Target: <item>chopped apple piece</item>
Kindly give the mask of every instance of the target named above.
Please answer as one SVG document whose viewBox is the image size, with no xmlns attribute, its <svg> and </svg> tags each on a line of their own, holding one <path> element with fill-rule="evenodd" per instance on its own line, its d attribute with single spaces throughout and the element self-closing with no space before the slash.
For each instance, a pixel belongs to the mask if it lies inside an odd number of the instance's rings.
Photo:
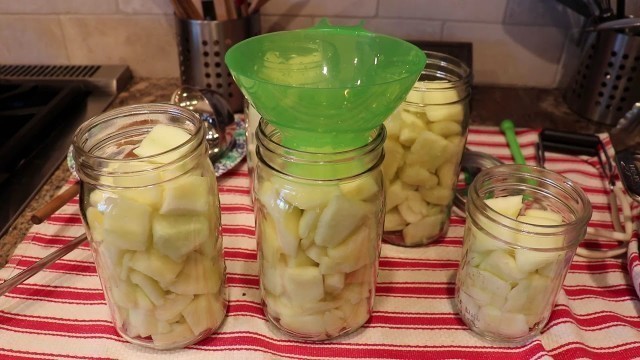
<svg viewBox="0 0 640 360">
<path fill-rule="evenodd" d="M 94 242 L 102 242 L 104 239 L 104 217 L 102 213 L 98 209 L 94 207 L 88 207 L 86 211 L 86 216 L 87 224 L 90 230 L 89 234 Z"/>
<path fill-rule="evenodd" d="M 136 271 L 131 271 L 129 277 L 130 275 L 131 282 L 139 286 L 153 303 L 156 305 L 161 305 L 164 301 L 165 294 L 163 290 L 154 279 L 140 272 Z"/>
<path fill-rule="evenodd" d="M 344 273 L 338 273 L 334 274 L 329 274 L 323 275 L 324 279 L 324 287 L 325 291 L 331 294 L 336 294 L 344 288 L 345 282 L 345 277 Z"/>
<path fill-rule="evenodd" d="M 407 221 L 404 218 L 400 213 L 397 208 L 395 208 L 385 213 L 384 227 L 384 231 L 398 231 L 403 229 L 407 225 Z"/>
<path fill-rule="evenodd" d="M 455 121 L 447 121 L 445 120 L 443 121 L 432 122 L 429 126 L 429 130 L 436 134 L 446 138 L 455 135 L 459 135 L 463 132 L 459 121 L 453 122 Z"/>
<path fill-rule="evenodd" d="M 517 338 L 527 335 L 529 331 L 529 327 L 525 315 L 516 313 L 504 312 L 490 305 L 488 306 L 483 306 L 478 313 L 478 320 L 477 325 L 480 329 L 512 338 Z"/>
<path fill-rule="evenodd" d="M 376 182 L 374 177 L 369 175 L 365 175 L 355 180 L 344 182 L 339 185 L 340 189 L 344 195 L 348 198 L 355 200 L 362 200 L 366 199 L 370 197 L 378 192 L 380 188 Z"/>
<path fill-rule="evenodd" d="M 397 209 L 405 220 L 410 223 L 414 223 L 418 221 L 428 214 L 429 210 L 429 206 L 421 197 L 419 193 L 414 191 L 415 192 L 409 192 L 406 200 L 398 205 Z"/>
<path fill-rule="evenodd" d="M 314 261 L 314 262 L 319 264 L 321 262 L 327 257 L 327 248 L 315 245 L 311 245 L 306 249 L 304 251 L 308 257 Z"/>
<path fill-rule="evenodd" d="M 210 189 L 211 185 L 208 178 L 188 175 L 163 183 L 164 190 L 163 199 L 160 209 L 160 214 L 170 214 L 174 215 L 200 213 L 206 214 L 208 210 L 212 191 Z"/>
<path fill-rule="evenodd" d="M 407 197 L 412 188 L 408 186 L 403 182 L 399 180 L 395 180 L 389 187 L 386 192 L 386 209 L 392 209 L 404 201 Z"/>
<path fill-rule="evenodd" d="M 524 212 L 524 215 L 529 216 L 548 219 L 558 224 L 559 224 L 563 223 L 563 219 L 562 215 L 553 211 L 548 210 L 536 209 L 529 209 Z"/>
<path fill-rule="evenodd" d="M 458 179 L 457 162 L 446 162 L 439 166 L 436 172 L 439 185 L 446 188 L 452 188 Z"/>
<path fill-rule="evenodd" d="M 177 262 L 153 249 L 150 250 L 145 252 L 136 252 L 131 259 L 129 265 L 132 268 L 154 279 L 163 286 L 165 286 L 174 280 L 184 265 L 182 262 Z"/>
<path fill-rule="evenodd" d="M 312 231 L 315 231 L 319 217 L 322 209 L 318 208 L 314 209 L 305 210 L 300 217 L 298 229 L 298 234 L 300 238 L 304 238 L 310 235 Z"/>
<path fill-rule="evenodd" d="M 489 254 L 479 266 L 479 270 L 484 270 L 491 273 L 505 281 L 517 281 L 527 276 L 527 274 L 519 270 L 513 257 L 504 251 L 496 250 Z"/>
<path fill-rule="evenodd" d="M 274 187 L 268 182 L 260 186 L 258 197 L 267 212 L 265 215 L 270 215 L 276 229 L 277 239 L 283 253 L 289 256 L 295 256 L 300 243 L 299 230 L 300 219 L 302 214 L 300 209 L 291 205 L 291 204 L 278 198 Z"/>
<path fill-rule="evenodd" d="M 401 144 L 389 139 L 387 139 L 384 144 L 385 158 L 381 167 L 382 172 L 384 178 L 389 180 L 393 179 L 395 175 L 398 168 L 404 164 L 404 154 L 405 152 Z"/>
<path fill-rule="evenodd" d="M 156 307 L 153 303 L 141 288 L 137 286 L 135 286 L 136 307 L 140 309 L 148 310 L 150 311 L 152 310 Z"/>
<path fill-rule="evenodd" d="M 439 185 L 434 187 L 426 189 L 427 188 L 419 188 L 419 192 L 423 199 L 432 204 L 443 205 L 448 205 L 452 201 L 453 197 L 453 191 L 451 187 L 446 187 Z"/>
<path fill-rule="evenodd" d="M 346 322 L 346 328 L 355 329 L 361 326 L 366 323 L 369 318 L 370 314 L 370 307 L 369 300 L 365 298 L 351 307 L 350 312 L 345 312 Z"/>
<path fill-rule="evenodd" d="M 133 250 L 144 250 L 148 246 L 150 238 L 150 232 L 151 208 L 146 205 L 137 203 L 127 199 L 121 198 L 114 198 L 110 200 L 110 207 L 104 216 L 104 229 L 103 234 L 105 242 L 124 249 Z"/>
<path fill-rule="evenodd" d="M 258 232 L 259 238 L 260 254 L 264 261 L 275 264 L 281 256 L 282 251 L 278 241 L 278 237 L 275 222 L 269 214 L 264 214 L 263 220 L 259 223 Z"/>
<path fill-rule="evenodd" d="M 193 251 L 210 238 L 209 220 L 204 216 L 190 215 L 158 215 L 153 218 L 152 224 L 153 242 L 155 248 L 161 253 L 177 261 L 183 260 L 187 254 Z"/>
<path fill-rule="evenodd" d="M 404 182 L 409 185 L 422 186 L 429 188 L 435 186 L 438 182 L 438 178 L 437 176 L 418 165 L 406 165 L 400 170 L 399 174 L 399 178 Z"/>
<path fill-rule="evenodd" d="M 171 293 L 165 296 L 164 303 L 160 305 L 155 308 L 155 316 L 157 319 L 170 322 L 170 320 L 175 318 L 180 315 L 187 305 L 193 300 L 194 296 L 192 295 L 183 295 Z"/>
<path fill-rule="evenodd" d="M 367 226 L 362 226 L 345 240 L 338 245 L 327 249 L 327 256 L 331 262 L 335 263 L 339 268 L 341 272 L 349 273 L 373 261 L 374 258 L 373 249 L 375 241 L 372 237 L 371 229 Z"/>
<path fill-rule="evenodd" d="M 197 295 L 191 302 L 182 312 L 182 314 L 194 334 L 199 334 L 209 329 L 217 328 L 220 324 L 223 321 L 226 309 L 226 305 L 224 300 L 220 295 L 210 294 L 206 294 L 202 295 Z"/>
<path fill-rule="evenodd" d="M 265 290 L 277 296 L 281 295 L 283 293 L 284 289 L 283 279 L 286 266 L 283 261 L 279 261 L 275 263 L 271 263 L 263 262 L 260 275 L 260 281 Z"/>
<path fill-rule="evenodd" d="M 489 199 L 485 199 L 484 202 L 491 208 L 495 211 L 503 215 L 511 218 L 516 219 L 522 207 L 523 195 L 515 195 L 511 196 L 506 196 Z"/>
<path fill-rule="evenodd" d="M 535 217 L 524 215 L 518 217 L 517 220 L 523 223 L 520 227 L 522 231 L 516 235 L 515 242 L 523 246 L 535 248 L 548 248 L 546 249 L 561 247 L 564 245 L 564 235 L 552 235 L 558 231 L 558 230 L 551 228 L 545 228 L 545 226 L 553 226 L 562 224 L 548 218 Z M 534 226 L 536 225 L 543 225 L 541 226 Z M 547 232 L 550 235 L 546 235 Z"/>
<path fill-rule="evenodd" d="M 128 335 L 136 334 L 141 337 L 146 337 L 155 334 L 170 332 L 170 326 L 167 322 L 158 320 L 154 317 L 152 312 L 148 310 L 136 308 L 130 308 L 127 315 L 129 328 Z"/>
<path fill-rule="evenodd" d="M 509 282 L 505 281 L 489 272 L 478 269 L 469 266 L 462 275 L 465 282 L 468 282 L 470 287 L 474 287 L 483 291 L 490 295 L 488 303 L 501 307 L 504 303 L 508 294 L 511 290 L 511 286 Z M 482 295 L 475 296 L 475 291 L 474 294 L 468 294 L 477 300 L 481 300 Z"/>
<path fill-rule="evenodd" d="M 276 176 L 273 176 L 272 180 L 277 196 L 281 197 L 294 206 L 304 210 L 316 208 L 325 206 L 331 197 L 336 194 L 340 193 L 340 189 L 335 185 L 328 185 L 320 186 L 316 184 L 311 184 L 296 182 Z"/>
<path fill-rule="evenodd" d="M 294 257 L 287 257 L 287 266 L 289 267 L 308 266 L 317 266 L 317 262 L 316 262 L 306 254 L 303 250 L 299 250 Z"/>
<path fill-rule="evenodd" d="M 151 335 L 154 345 L 159 346 L 162 348 L 169 348 L 177 346 L 190 342 L 190 340 L 194 339 L 194 334 L 189 326 L 185 323 L 174 323 L 170 325 L 170 330 L 165 333 L 152 333 Z"/>
<path fill-rule="evenodd" d="M 178 294 L 202 294 L 215 293 L 219 290 L 223 280 L 222 268 L 214 265 L 212 261 L 195 252 L 190 254 L 186 260 L 182 269 L 174 281 L 168 285 L 168 289 Z"/>
<path fill-rule="evenodd" d="M 137 287 L 129 281 L 111 281 L 109 284 L 110 294 L 113 301 L 119 306 L 124 308 L 128 308 L 136 306 L 136 293 Z"/>
<path fill-rule="evenodd" d="M 345 316 L 341 311 L 333 309 L 324 313 L 324 326 L 328 335 L 332 337 L 339 335 L 341 331 L 345 328 Z"/>
<path fill-rule="evenodd" d="M 405 244 L 410 246 L 422 243 L 441 232 L 441 226 L 444 220 L 443 214 L 427 216 L 416 222 L 407 225 L 403 230 L 403 237 Z"/>
<path fill-rule="evenodd" d="M 305 303 L 318 301 L 324 297 L 324 292 L 323 277 L 318 268 L 311 266 L 302 266 L 298 267 L 287 268 L 284 273 L 284 285 L 288 299 L 295 303 Z"/>
<path fill-rule="evenodd" d="M 515 258 L 516 264 L 519 270 L 526 273 L 535 271 L 549 264 L 554 263 L 560 260 L 562 256 L 562 252 L 545 252 L 527 249 L 515 249 Z"/>
<path fill-rule="evenodd" d="M 315 335 L 320 335 L 325 333 L 324 314 L 305 314 L 290 316 L 286 314 L 282 314 L 280 320 L 280 324 L 285 328 L 292 332 L 306 335 L 304 336 Z"/>
<path fill-rule="evenodd" d="M 355 229 L 361 225 L 364 219 L 371 211 L 368 205 L 362 201 L 352 200 L 340 195 L 334 195 L 331 199 L 323 211 L 319 218 L 314 240 L 317 245 L 330 247 L 339 244 Z"/>
<path fill-rule="evenodd" d="M 191 135 L 184 130 L 170 125 L 158 124 L 147 134 L 140 144 L 133 152 L 140 157 L 147 157 L 154 156 L 152 160 L 161 163 L 168 163 L 183 155 L 189 149 L 182 149 L 178 151 L 173 151 L 169 154 L 162 156 L 155 156 L 176 148 L 188 141 Z"/>
<path fill-rule="evenodd" d="M 433 173 L 443 163 L 449 159 L 452 151 L 452 145 L 443 137 L 428 131 L 422 131 L 419 135 L 415 142 L 411 147 L 411 153 L 407 157 L 406 161 L 409 163 L 411 157 L 411 163 L 420 163 L 429 171 Z"/>
</svg>

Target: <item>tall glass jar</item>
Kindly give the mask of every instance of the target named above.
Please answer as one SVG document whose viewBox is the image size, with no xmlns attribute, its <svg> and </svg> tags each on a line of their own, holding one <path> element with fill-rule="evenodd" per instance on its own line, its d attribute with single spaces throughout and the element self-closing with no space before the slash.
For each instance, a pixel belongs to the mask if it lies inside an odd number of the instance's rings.
<svg viewBox="0 0 640 360">
<path fill-rule="evenodd" d="M 421 75 L 403 103 L 385 122 L 387 137 L 385 144 L 385 158 L 382 169 L 386 186 L 386 210 L 383 240 L 392 244 L 404 246 L 421 246 L 431 242 L 447 232 L 454 193 L 459 171 L 461 157 L 465 146 L 469 121 L 469 101 L 471 93 L 471 72 L 465 64 L 453 57 L 439 53 L 426 51 L 427 62 Z"/>
<path fill-rule="evenodd" d="M 282 330 L 292 336 L 309 340 L 323 340 L 351 332 L 363 325 L 369 318 L 373 304 L 383 223 L 384 204 L 382 174 L 379 168 L 382 161 L 385 132 L 382 126 L 371 133 L 369 143 L 359 148 L 338 152 L 306 152 L 284 147 L 280 143 L 281 133 L 262 118 L 257 131 L 257 159 L 255 193 L 257 240 L 261 296 L 268 319 Z"/>
<path fill-rule="evenodd" d="M 244 107 L 244 115 L 247 126 L 246 127 L 247 149 L 247 164 L 249 176 L 250 190 L 250 198 L 253 203 L 254 199 L 253 188 L 255 180 L 255 168 L 257 160 L 256 157 L 256 136 L 255 134 L 260 120 L 260 116 L 255 107 L 251 104 L 249 100 L 245 98 Z"/>
<path fill-rule="evenodd" d="M 119 108 L 90 119 L 77 130 L 73 140 L 73 155 L 81 182 L 80 205 L 82 217 L 90 243 L 97 270 L 116 329 L 128 342 L 157 349 L 181 348 L 209 336 L 223 322 L 227 304 L 219 202 L 215 173 L 208 157 L 208 149 L 201 120 L 191 111 L 169 104 L 146 104 Z"/>
<path fill-rule="evenodd" d="M 537 335 L 548 320 L 559 290 L 578 246 L 586 234 L 586 228 L 592 212 L 589 200 L 583 191 L 570 180 L 556 173 L 542 168 L 523 165 L 499 165 L 482 171 L 474 180 L 470 186 L 466 203 L 466 225 L 464 235 L 463 253 L 456 280 L 455 298 L 461 318 L 472 330 L 486 338 L 506 342 L 524 342 Z"/>
</svg>

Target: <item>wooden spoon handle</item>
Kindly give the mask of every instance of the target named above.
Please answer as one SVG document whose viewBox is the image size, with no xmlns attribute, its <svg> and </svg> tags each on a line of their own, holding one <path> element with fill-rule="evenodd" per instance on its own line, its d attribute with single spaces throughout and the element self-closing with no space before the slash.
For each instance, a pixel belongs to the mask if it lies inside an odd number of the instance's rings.
<svg viewBox="0 0 640 360">
<path fill-rule="evenodd" d="M 40 224 L 46 220 L 50 216 L 63 206 L 70 200 L 79 194 L 80 189 L 80 185 L 79 181 L 72 185 L 64 191 L 55 197 L 50 201 L 42 207 L 34 212 L 31 217 L 31 222 L 34 224 Z"/>
</svg>

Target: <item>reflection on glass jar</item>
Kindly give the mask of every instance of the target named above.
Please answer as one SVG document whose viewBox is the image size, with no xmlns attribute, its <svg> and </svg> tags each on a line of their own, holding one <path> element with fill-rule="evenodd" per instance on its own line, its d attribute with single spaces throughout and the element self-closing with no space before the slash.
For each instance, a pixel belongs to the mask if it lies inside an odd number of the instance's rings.
<svg viewBox="0 0 640 360">
<path fill-rule="evenodd" d="M 363 325 L 369 318 L 373 303 L 383 222 L 383 186 L 380 165 L 383 155 L 384 127 L 374 130 L 367 145 L 348 151 L 322 153 L 297 151 L 280 145 L 280 133 L 263 118 L 257 131 L 258 146 L 255 190 L 256 226 L 261 293 L 266 315 L 277 327 L 292 336 L 312 340 L 328 339 L 353 331 Z"/>
<path fill-rule="evenodd" d="M 148 104 L 120 108 L 90 119 L 78 129 L 73 139 L 73 154 L 81 184 L 80 207 L 96 266 L 117 331 L 129 342 L 157 349 L 181 348 L 209 336 L 223 322 L 227 304 L 219 202 L 215 174 L 209 158 L 202 123 L 194 113 L 176 106 L 164 104 Z"/>
<path fill-rule="evenodd" d="M 421 75 L 406 99 L 385 122 L 387 137 L 385 144 L 385 159 L 382 168 L 386 186 L 386 207 L 384 240 L 395 245 L 410 246 L 421 246 L 429 243 L 446 233 L 463 150 L 465 146 L 469 121 L 469 107 L 471 75 L 466 65 L 450 56 L 433 52 L 426 52 L 427 62 Z"/>
<path fill-rule="evenodd" d="M 245 120 L 247 125 L 246 129 L 247 147 L 247 162 L 250 186 L 250 196 L 252 203 L 254 200 L 254 195 L 253 190 L 255 179 L 255 168 L 257 160 L 256 157 L 256 142 L 255 133 L 260 120 L 260 115 L 252 104 L 245 97 L 244 108 L 244 112 Z"/>
<path fill-rule="evenodd" d="M 523 165 L 500 165 L 482 171 L 471 184 L 466 203 L 466 226 L 464 234 L 463 254 L 457 275 L 455 297 L 459 312 L 464 322 L 475 332 L 486 338 L 506 342 L 524 342 L 537 335 L 548 320 L 556 298 L 578 245 L 585 235 L 587 224 L 592 214 L 590 202 L 582 190 L 567 178 L 545 169 Z"/>
</svg>

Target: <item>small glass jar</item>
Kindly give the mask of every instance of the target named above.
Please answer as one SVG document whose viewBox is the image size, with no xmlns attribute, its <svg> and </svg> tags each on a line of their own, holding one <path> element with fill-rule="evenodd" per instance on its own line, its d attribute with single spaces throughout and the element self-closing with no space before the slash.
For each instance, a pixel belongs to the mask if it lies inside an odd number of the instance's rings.
<svg viewBox="0 0 640 360">
<path fill-rule="evenodd" d="M 456 279 L 455 300 L 462 320 L 475 332 L 488 339 L 505 342 L 525 342 L 536 336 L 548 320 L 557 296 L 576 250 L 586 233 L 587 224 L 592 212 L 589 200 L 583 191 L 570 180 L 554 172 L 538 167 L 511 164 L 496 166 L 482 171 L 474 180 L 470 186 L 466 203 L 466 225 L 464 235 L 463 254 Z"/>
<path fill-rule="evenodd" d="M 324 340 L 354 331 L 368 320 L 373 304 L 383 223 L 383 210 L 384 204 L 382 174 L 379 168 L 383 158 L 384 126 L 371 132 L 369 143 L 356 149 L 337 152 L 306 152 L 284 147 L 280 144 L 281 133 L 262 118 L 257 133 L 257 159 L 255 191 L 256 227 L 261 296 L 267 318 L 280 329 L 292 336 L 308 340 Z"/>
<path fill-rule="evenodd" d="M 210 335 L 224 320 L 227 303 L 219 201 L 215 173 L 209 158 L 204 128 L 200 119 L 191 111 L 169 104 L 146 104 L 119 108 L 90 119 L 77 130 L 73 140 L 73 156 L 81 182 L 80 209 L 106 299 L 117 331 L 129 342 L 156 349 L 172 349 L 185 347 Z M 143 151 L 143 139 L 147 140 Z"/>
<path fill-rule="evenodd" d="M 428 244 L 447 232 L 460 163 L 466 141 L 469 119 L 469 101 L 471 93 L 471 72 L 465 64 L 450 56 L 434 52 L 425 51 L 427 62 L 421 75 L 403 103 L 385 122 L 387 137 L 385 144 L 385 158 L 382 169 L 386 186 L 386 210 L 383 240 L 391 244 L 405 246 L 420 246 Z"/>
</svg>

